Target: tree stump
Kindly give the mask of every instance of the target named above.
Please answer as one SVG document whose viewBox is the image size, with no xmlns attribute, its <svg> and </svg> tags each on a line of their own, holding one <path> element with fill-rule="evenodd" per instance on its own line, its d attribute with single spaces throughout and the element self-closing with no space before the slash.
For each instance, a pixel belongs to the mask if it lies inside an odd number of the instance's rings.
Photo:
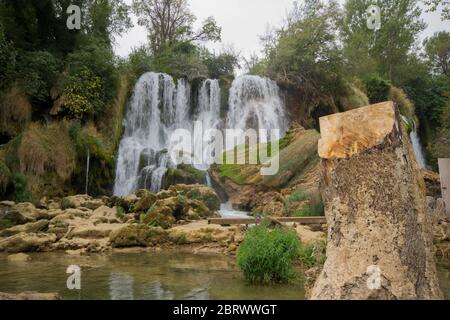
<svg viewBox="0 0 450 320">
<path fill-rule="evenodd" d="M 322 138 L 319 142 L 319 154 L 322 160 L 323 183 L 328 231 L 327 259 L 323 270 L 314 287 L 311 296 L 313 300 L 422 299 L 439 299 L 443 297 L 439 287 L 433 255 L 431 225 L 426 213 L 425 185 L 405 130 L 401 124 L 398 111 L 392 102 L 387 102 L 321 118 L 320 122 Z"/>
</svg>

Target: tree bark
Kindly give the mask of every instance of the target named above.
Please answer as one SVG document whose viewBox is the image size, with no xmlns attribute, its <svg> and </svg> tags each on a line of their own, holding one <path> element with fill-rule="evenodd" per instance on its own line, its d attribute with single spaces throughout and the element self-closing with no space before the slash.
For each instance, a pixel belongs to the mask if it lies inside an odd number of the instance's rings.
<svg viewBox="0 0 450 320">
<path fill-rule="evenodd" d="M 402 127 L 398 111 L 392 101 L 326 117 L 320 119 L 322 138 L 319 142 L 319 153 L 322 161 L 324 197 L 326 204 L 326 216 L 328 224 L 328 235 L 327 258 L 324 268 L 313 289 L 311 299 L 349 300 L 358 299 L 439 299 L 443 297 L 439 287 L 433 253 L 431 227 L 426 212 L 425 185 L 405 130 Z"/>
</svg>

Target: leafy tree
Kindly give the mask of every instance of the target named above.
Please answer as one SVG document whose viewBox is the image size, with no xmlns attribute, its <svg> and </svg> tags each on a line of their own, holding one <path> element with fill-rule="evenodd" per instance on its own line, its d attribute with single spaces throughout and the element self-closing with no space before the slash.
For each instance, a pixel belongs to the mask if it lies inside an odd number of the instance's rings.
<svg viewBox="0 0 450 320">
<path fill-rule="evenodd" d="M 371 104 L 374 104 L 386 101 L 388 100 L 389 93 L 391 86 L 391 82 L 375 74 L 368 77 L 365 82 L 367 89 L 367 95 Z"/>
<path fill-rule="evenodd" d="M 449 76 L 450 74 L 450 33 L 446 31 L 442 31 L 435 34 L 430 38 L 425 40 L 424 44 L 427 56 L 431 64 L 436 72 L 442 74 Z"/>
<path fill-rule="evenodd" d="M 408 60 L 408 56 L 414 46 L 419 33 L 424 30 L 425 25 L 421 18 L 422 11 L 418 5 L 418 0 L 375 1 L 371 0 L 347 0 L 345 7 L 345 15 L 342 24 L 342 33 L 344 45 L 344 54 L 353 74 L 363 77 L 367 74 L 378 73 L 396 83 L 401 82 L 403 74 L 399 70 Z M 376 32 L 367 28 L 367 9 L 372 5 L 378 5 L 381 10 L 381 30 Z"/>
<path fill-rule="evenodd" d="M 133 9 L 138 18 L 139 25 L 146 27 L 149 33 L 149 39 L 153 53 L 159 53 L 166 48 L 174 45 L 179 41 L 192 42 L 219 41 L 221 37 L 221 28 L 217 26 L 216 21 L 211 17 L 205 20 L 200 30 L 194 32 L 193 26 L 196 19 L 190 10 L 187 0 L 133 0 Z"/>
<path fill-rule="evenodd" d="M 2 25 L 0 23 L 0 89 L 4 89 L 7 84 L 8 80 L 11 78 L 15 71 L 16 63 L 16 51 L 11 42 L 6 39 L 3 29 Z"/>
<path fill-rule="evenodd" d="M 203 59 L 205 64 L 208 69 L 208 73 L 210 78 L 220 79 L 223 78 L 232 78 L 234 75 L 235 68 L 240 67 L 239 62 L 239 53 L 235 52 L 233 48 L 229 48 L 218 54 L 217 55 L 206 50 L 203 53 Z"/>
<path fill-rule="evenodd" d="M 442 8 L 441 16 L 442 20 L 449 20 L 450 18 L 450 1 L 446 0 L 423 0 L 423 1 L 428 8 L 427 12 L 434 12 L 438 10 L 438 8 Z"/>
<path fill-rule="evenodd" d="M 274 31 L 274 36 L 278 39 L 273 42 L 273 37 L 268 37 L 271 42 L 265 44 L 267 53 L 264 61 L 260 62 L 259 67 L 265 65 L 265 74 L 287 87 L 294 88 L 300 93 L 310 112 L 320 105 L 325 105 L 333 109 L 335 108 L 333 97 L 338 96 L 345 91 L 342 79 L 343 62 L 336 32 L 338 23 L 338 18 L 341 14 L 337 2 L 332 1 L 325 4 L 321 1 L 307 1 L 303 6 L 295 6 L 293 11 L 288 15 L 287 22 L 285 27 Z M 276 43 L 272 48 L 271 43 Z"/>
</svg>

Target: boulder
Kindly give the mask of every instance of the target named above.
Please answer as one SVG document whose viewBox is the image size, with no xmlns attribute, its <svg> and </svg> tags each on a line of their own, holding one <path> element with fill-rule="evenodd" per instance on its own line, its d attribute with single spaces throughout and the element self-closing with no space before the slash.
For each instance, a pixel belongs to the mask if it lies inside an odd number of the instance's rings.
<svg viewBox="0 0 450 320">
<path fill-rule="evenodd" d="M 181 184 L 187 185 L 202 184 L 206 184 L 206 173 L 195 168 L 189 165 L 179 165 L 178 167 L 173 169 L 169 169 L 164 176 L 162 183 L 163 189 L 167 189 L 171 186 Z"/>
<path fill-rule="evenodd" d="M 381 299 L 442 299 L 433 255 L 431 225 L 427 212 L 425 194 L 425 185 L 406 132 L 401 123 L 399 113 L 391 101 L 321 118 L 320 122 L 322 137 L 319 143 L 319 154 L 322 159 L 323 182 L 328 226 L 327 259 L 322 272 L 312 291 L 312 299 L 326 300 Z"/>
<path fill-rule="evenodd" d="M 14 203 L 8 202 L 4 202 L 0 203 L 0 230 L 8 228 L 17 225 L 24 224 L 30 221 L 29 217 L 26 216 L 16 208 Z"/>
<path fill-rule="evenodd" d="M 170 187 L 168 191 L 173 191 L 180 195 L 182 195 L 192 200 L 198 200 L 202 202 L 212 211 L 216 211 L 220 210 L 221 201 L 218 196 L 213 189 L 203 185 L 176 185 Z"/>
<path fill-rule="evenodd" d="M 11 253 L 29 252 L 40 251 L 44 251 L 53 243 L 57 241 L 57 237 L 53 234 L 35 233 L 21 233 L 14 236 L 9 237 L 0 241 L 0 251 L 5 251 Z"/>
<path fill-rule="evenodd" d="M 115 231 L 111 233 L 110 237 L 110 241 L 113 247 L 117 248 L 130 247 L 142 247 L 153 246 L 159 244 L 165 243 L 167 240 L 167 232 L 161 228 L 155 228 L 144 225 L 132 225 L 126 226 Z"/>
<path fill-rule="evenodd" d="M 62 209 L 67 209 L 71 208 L 73 209 L 83 207 L 91 210 L 95 210 L 100 207 L 104 205 L 104 203 L 102 199 L 94 199 L 90 196 L 86 195 L 74 195 L 76 196 L 71 196 L 63 198 L 61 204 Z"/>
<path fill-rule="evenodd" d="M 47 220 L 39 220 L 39 221 L 16 226 L 0 231 L 0 237 L 8 237 L 21 233 L 36 233 L 41 232 L 47 230 L 49 225 L 49 221 Z"/>
</svg>

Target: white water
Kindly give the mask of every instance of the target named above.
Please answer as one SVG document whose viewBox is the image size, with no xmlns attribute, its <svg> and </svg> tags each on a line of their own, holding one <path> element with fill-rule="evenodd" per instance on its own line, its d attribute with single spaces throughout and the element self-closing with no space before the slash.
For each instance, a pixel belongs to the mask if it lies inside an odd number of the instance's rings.
<svg viewBox="0 0 450 320">
<path fill-rule="evenodd" d="M 245 75 L 235 79 L 230 90 L 229 104 L 229 108 L 227 123 L 227 128 L 246 130 L 250 128 L 257 130 L 262 129 L 267 130 L 280 129 L 280 136 L 284 136 L 288 125 L 288 120 L 286 110 L 283 102 L 280 96 L 278 85 L 273 80 L 256 76 Z M 237 144 L 243 144 L 246 140 L 241 140 Z M 272 137 L 267 137 L 268 142 Z M 226 149 L 231 149 L 229 145 Z"/>
<path fill-rule="evenodd" d="M 227 203 L 222 204 L 219 213 L 220 214 L 222 218 L 226 219 L 231 218 L 247 218 L 249 217 L 248 212 L 246 212 L 234 210 L 233 209 L 231 202 L 227 202 Z"/>
<path fill-rule="evenodd" d="M 137 189 L 144 188 L 156 193 L 161 189 L 164 176 L 168 169 L 177 167 L 170 158 L 171 151 L 170 136 L 176 129 L 185 129 L 194 133 L 193 150 L 182 150 L 187 154 L 194 156 L 195 168 L 205 171 L 210 167 L 207 159 L 218 155 L 212 155 L 213 145 L 206 142 L 206 147 L 200 151 L 196 149 L 199 145 L 205 147 L 204 133 L 218 129 L 223 129 L 223 122 L 220 116 L 221 108 L 220 100 L 221 92 L 218 80 L 205 80 L 198 89 L 198 102 L 196 106 L 191 107 L 191 85 L 185 80 L 181 78 L 176 85 L 170 75 L 154 73 L 146 73 L 138 80 L 129 104 L 124 123 L 125 131 L 119 149 L 114 194 L 118 196 L 125 196 L 134 193 Z M 230 90 L 229 105 L 229 111 L 227 117 L 227 128 L 245 130 L 250 128 L 270 130 L 279 128 L 281 136 L 285 133 L 287 125 L 287 117 L 284 105 L 280 97 L 278 87 L 275 82 L 269 79 L 255 76 L 242 76 L 235 79 Z M 194 131 L 194 124 L 203 128 Z M 226 147 L 232 149 L 235 145 Z"/>
<path fill-rule="evenodd" d="M 426 168 L 426 162 L 420 138 L 416 130 L 413 131 L 412 130 L 410 136 L 414 151 L 417 161 L 421 168 Z"/>
</svg>

